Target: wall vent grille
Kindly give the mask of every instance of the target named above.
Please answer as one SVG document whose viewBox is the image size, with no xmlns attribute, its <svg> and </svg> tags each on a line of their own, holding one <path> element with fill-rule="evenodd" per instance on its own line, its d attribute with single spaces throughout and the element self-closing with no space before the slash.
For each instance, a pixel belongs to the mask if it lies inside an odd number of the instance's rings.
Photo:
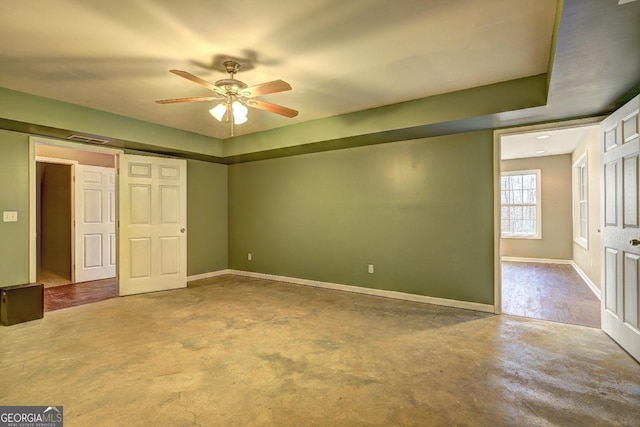
<svg viewBox="0 0 640 427">
<path fill-rule="evenodd" d="M 106 144 L 110 141 L 104 139 L 93 137 L 81 135 L 74 134 L 69 136 L 67 139 L 82 142 L 97 144 Z"/>
</svg>

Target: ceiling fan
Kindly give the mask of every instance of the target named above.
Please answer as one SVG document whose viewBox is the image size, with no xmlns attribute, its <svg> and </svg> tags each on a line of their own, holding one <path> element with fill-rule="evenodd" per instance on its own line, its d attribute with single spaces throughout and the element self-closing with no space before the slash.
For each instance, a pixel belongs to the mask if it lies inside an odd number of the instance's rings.
<svg viewBox="0 0 640 427">
<path fill-rule="evenodd" d="M 222 122 L 231 124 L 231 136 L 233 136 L 233 125 L 247 122 L 247 106 L 291 118 L 298 116 L 298 111 L 275 104 L 259 100 L 254 98 L 259 96 L 291 90 L 291 85 L 281 80 L 276 80 L 252 86 L 234 78 L 241 66 L 237 61 L 227 60 L 223 64 L 230 78 L 218 80 L 214 84 L 204 80 L 188 72 L 179 70 L 170 70 L 170 72 L 193 82 L 214 92 L 214 96 L 204 97 L 197 97 L 157 100 L 155 102 L 159 104 L 166 104 L 190 102 L 222 101 L 209 111 L 215 118 Z"/>
</svg>

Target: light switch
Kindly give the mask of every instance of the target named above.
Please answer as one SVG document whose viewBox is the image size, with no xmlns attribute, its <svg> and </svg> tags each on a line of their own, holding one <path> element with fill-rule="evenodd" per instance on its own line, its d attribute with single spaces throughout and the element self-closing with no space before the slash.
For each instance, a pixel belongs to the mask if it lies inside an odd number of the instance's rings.
<svg viewBox="0 0 640 427">
<path fill-rule="evenodd" d="M 3 222 L 17 222 L 18 220 L 18 215 L 17 211 L 4 211 L 3 214 Z"/>
</svg>

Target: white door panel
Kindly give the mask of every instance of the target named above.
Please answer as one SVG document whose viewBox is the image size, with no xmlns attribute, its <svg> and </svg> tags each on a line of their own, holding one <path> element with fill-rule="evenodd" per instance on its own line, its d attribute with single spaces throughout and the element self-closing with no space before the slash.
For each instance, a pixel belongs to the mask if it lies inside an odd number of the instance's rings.
<svg viewBox="0 0 640 427">
<path fill-rule="evenodd" d="M 120 164 L 119 187 L 122 201 L 120 209 L 119 295 L 125 295 L 186 287 L 186 161 L 182 160 L 142 156 L 120 155 Z"/>
<path fill-rule="evenodd" d="M 640 95 L 607 118 L 601 125 L 602 137 L 603 221 L 602 235 L 603 267 L 602 329 L 624 348 L 627 352 L 640 361 L 640 275 L 640 230 L 639 226 L 640 176 L 639 160 L 640 152 L 639 118 L 640 104 Z"/>
<path fill-rule="evenodd" d="M 76 165 L 74 193 L 75 201 L 75 243 L 74 282 L 82 282 L 115 277 L 115 226 L 115 169 L 110 168 L 82 165 Z"/>
</svg>

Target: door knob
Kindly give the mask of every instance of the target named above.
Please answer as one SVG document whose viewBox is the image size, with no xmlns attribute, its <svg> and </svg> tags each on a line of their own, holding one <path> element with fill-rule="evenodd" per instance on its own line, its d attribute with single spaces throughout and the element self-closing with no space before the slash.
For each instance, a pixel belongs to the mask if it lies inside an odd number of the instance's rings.
<svg viewBox="0 0 640 427">
<path fill-rule="evenodd" d="M 185 233 L 186 229 L 185 228 L 181 228 L 180 231 L 181 233 Z"/>
<path fill-rule="evenodd" d="M 632 246 L 636 246 L 640 245 L 640 240 L 636 239 L 632 239 L 631 241 L 630 239 L 630 243 Z"/>
</svg>

